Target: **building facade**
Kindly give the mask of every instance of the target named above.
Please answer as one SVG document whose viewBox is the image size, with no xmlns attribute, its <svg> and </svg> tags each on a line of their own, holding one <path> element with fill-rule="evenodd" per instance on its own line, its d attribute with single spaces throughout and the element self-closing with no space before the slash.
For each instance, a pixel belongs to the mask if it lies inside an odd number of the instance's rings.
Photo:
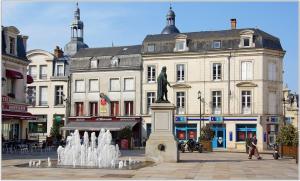
<svg viewBox="0 0 300 181">
<path fill-rule="evenodd" d="M 32 77 L 26 75 L 27 69 L 27 65 L 30 63 L 26 57 L 26 48 L 28 36 L 21 35 L 19 30 L 15 26 L 3 27 L 2 25 L 2 54 L 1 58 L 2 74 L 2 135 L 5 140 L 13 140 L 26 139 L 28 136 L 28 128 L 27 124 L 29 120 L 35 119 L 35 117 L 27 111 L 27 107 L 25 94 L 26 90 L 26 84 L 29 84 L 33 82 Z"/>
<path fill-rule="evenodd" d="M 282 97 L 282 63 L 285 52 L 282 48 L 279 39 L 259 29 L 250 28 L 244 29 L 236 29 L 236 20 L 232 19 L 231 24 L 232 28 L 228 30 L 181 33 L 175 26 L 175 14 L 170 7 L 167 17 L 167 25 L 161 34 L 147 35 L 143 42 L 142 54 L 143 62 L 142 99 L 144 123 L 143 127 L 147 130 L 142 136 L 147 136 L 151 131 L 151 112 L 149 108 L 156 98 L 156 80 L 163 66 L 167 68 L 168 79 L 172 87 L 168 89 L 169 100 L 176 105 L 175 126 L 174 130 L 178 140 L 185 140 L 191 138 L 197 139 L 200 135 L 200 127 L 206 124 L 210 124 L 215 132 L 215 137 L 213 141 L 213 148 L 232 149 L 245 149 L 245 139 L 257 134 L 259 149 L 267 149 L 268 145 L 274 143 L 273 135 L 278 133 L 279 126 L 282 122 L 282 107 L 280 97 Z M 275 132 L 266 131 L 275 126 Z M 199 90 L 201 94 L 201 112 L 200 107 Z"/>
<path fill-rule="evenodd" d="M 35 49 L 27 52 L 27 57 L 30 62 L 28 66 L 28 74 L 34 79 L 34 83 L 27 86 L 27 102 L 30 106 L 28 107 L 28 111 L 37 117 L 37 120 L 31 120 L 28 122 L 29 132 L 29 139 L 36 140 L 45 140 L 46 136 L 50 136 L 50 131 L 54 120 L 56 119 L 60 120 L 62 125 L 63 125 L 66 113 L 66 104 L 65 99 L 67 98 L 69 66 L 68 58 L 63 55 L 63 51 L 57 46 L 53 54 L 49 52 L 43 50 Z"/>
<path fill-rule="evenodd" d="M 295 93 L 293 93 L 286 86 L 283 90 L 283 101 L 282 99 L 283 107 L 283 114 L 285 118 L 285 124 L 291 124 L 296 128 L 298 128 L 298 124 L 299 116 L 298 112 L 299 110 L 299 95 Z"/>
</svg>

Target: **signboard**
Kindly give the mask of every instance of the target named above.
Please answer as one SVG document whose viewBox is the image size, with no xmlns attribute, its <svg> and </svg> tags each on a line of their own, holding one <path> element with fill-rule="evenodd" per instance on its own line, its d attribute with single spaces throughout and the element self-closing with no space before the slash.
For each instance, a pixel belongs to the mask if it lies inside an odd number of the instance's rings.
<svg viewBox="0 0 300 181">
<path fill-rule="evenodd" d="M 7 103 L 2 103 L 2 110 L 10 111 L 23 112 L 27 112 L 27 105 L 25 104 L 15 104 L 11 103 L 13 104 Z"/>
<path fill-rule="evenodd" d="M 212 116 L 211 118 L 210 116 L 210 121 L 213 122 L 223 122 L 223 117 L 219 116 Z"/>
<path fill-rule="evenodd" d="M 187 122 L 187 118 L 183 116 L 178 116 L 175 118 L 175 122 L 178 123 L 186 123 Z"/>
<path fill-rule="evenodd" d="M 58 123 L 60 123 L 62 119 L 61 116 L 55 116 L 55 121 Z"/>
<path fill-rule="evenodd" d="M 100 113 L 106 113 L 107 111 L 107 102 L 105 98 L 101 98 L 100 103 Z"/>
</svg>

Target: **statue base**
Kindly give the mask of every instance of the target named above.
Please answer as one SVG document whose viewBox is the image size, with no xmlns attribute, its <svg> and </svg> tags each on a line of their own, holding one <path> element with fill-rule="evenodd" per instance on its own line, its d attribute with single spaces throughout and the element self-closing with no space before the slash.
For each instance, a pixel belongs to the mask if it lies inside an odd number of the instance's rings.
<svg viewBox="0 0 300 181">
<path fill-rule="evenodd" d="M 154 103 L 151 105 L 152 115 L 152 132 L 146 144 L 146 161 L 163 162 L 178 162 L 179 158 L 178 147 L 178 143 L 173 133 L 173 128 L 174 112 L 175 106 L 170 103 Z"/>
</svg>

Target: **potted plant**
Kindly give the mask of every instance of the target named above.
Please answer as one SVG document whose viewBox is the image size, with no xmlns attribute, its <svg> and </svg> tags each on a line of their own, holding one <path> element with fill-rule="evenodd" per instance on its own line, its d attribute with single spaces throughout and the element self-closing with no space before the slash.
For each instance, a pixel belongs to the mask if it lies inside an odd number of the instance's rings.
<svg viewBox="0 0 300 181">
<path fill-rule="evenodd" d="M 121 147 L 122 149 L 126 149 L 130 148 L 131 144 L 130 146 L 131 141 L 132 133 L 131 127 L 128 126 L 124 128 L 119 132 L 119 137 L 121 140 Z"/>
<path fill-rule="evenodd" d="M 276 140 L 277 143 L 282 146 L 282 151 L 284 156 L 291 156 L 295 158 L 297 157 L 298 143 L 298 133 L 296 129 L 293 125 L 289 124 L 290 125 L 286 125 L 281 128 Z"/>
<path fill-rule="evenodd" d="M 203 149 L 207 151 L 212 151 L 212 139 L 214 138 L 215 132 L 211 129 L 210 125 L 206 124 L 208 125 L 206 125 L 202 128 L 201 129 L 200 135 L 199 139 L 201 144 L 203 145 Z"/>
</svg>

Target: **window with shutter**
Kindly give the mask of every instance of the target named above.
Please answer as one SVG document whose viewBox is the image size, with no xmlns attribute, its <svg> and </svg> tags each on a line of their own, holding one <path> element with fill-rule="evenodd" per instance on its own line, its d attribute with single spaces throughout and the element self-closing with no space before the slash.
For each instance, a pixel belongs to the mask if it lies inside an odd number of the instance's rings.
<svg viewBox="0 0 300 181">
<path fill-rule="evenodd" d="M 252 74 L 252 62 L 248 61 L 243 61 L 245 62 L 241 62 L 241 79 L 244 80 L 251 80 L 253 79 Z"/>
</svg>

